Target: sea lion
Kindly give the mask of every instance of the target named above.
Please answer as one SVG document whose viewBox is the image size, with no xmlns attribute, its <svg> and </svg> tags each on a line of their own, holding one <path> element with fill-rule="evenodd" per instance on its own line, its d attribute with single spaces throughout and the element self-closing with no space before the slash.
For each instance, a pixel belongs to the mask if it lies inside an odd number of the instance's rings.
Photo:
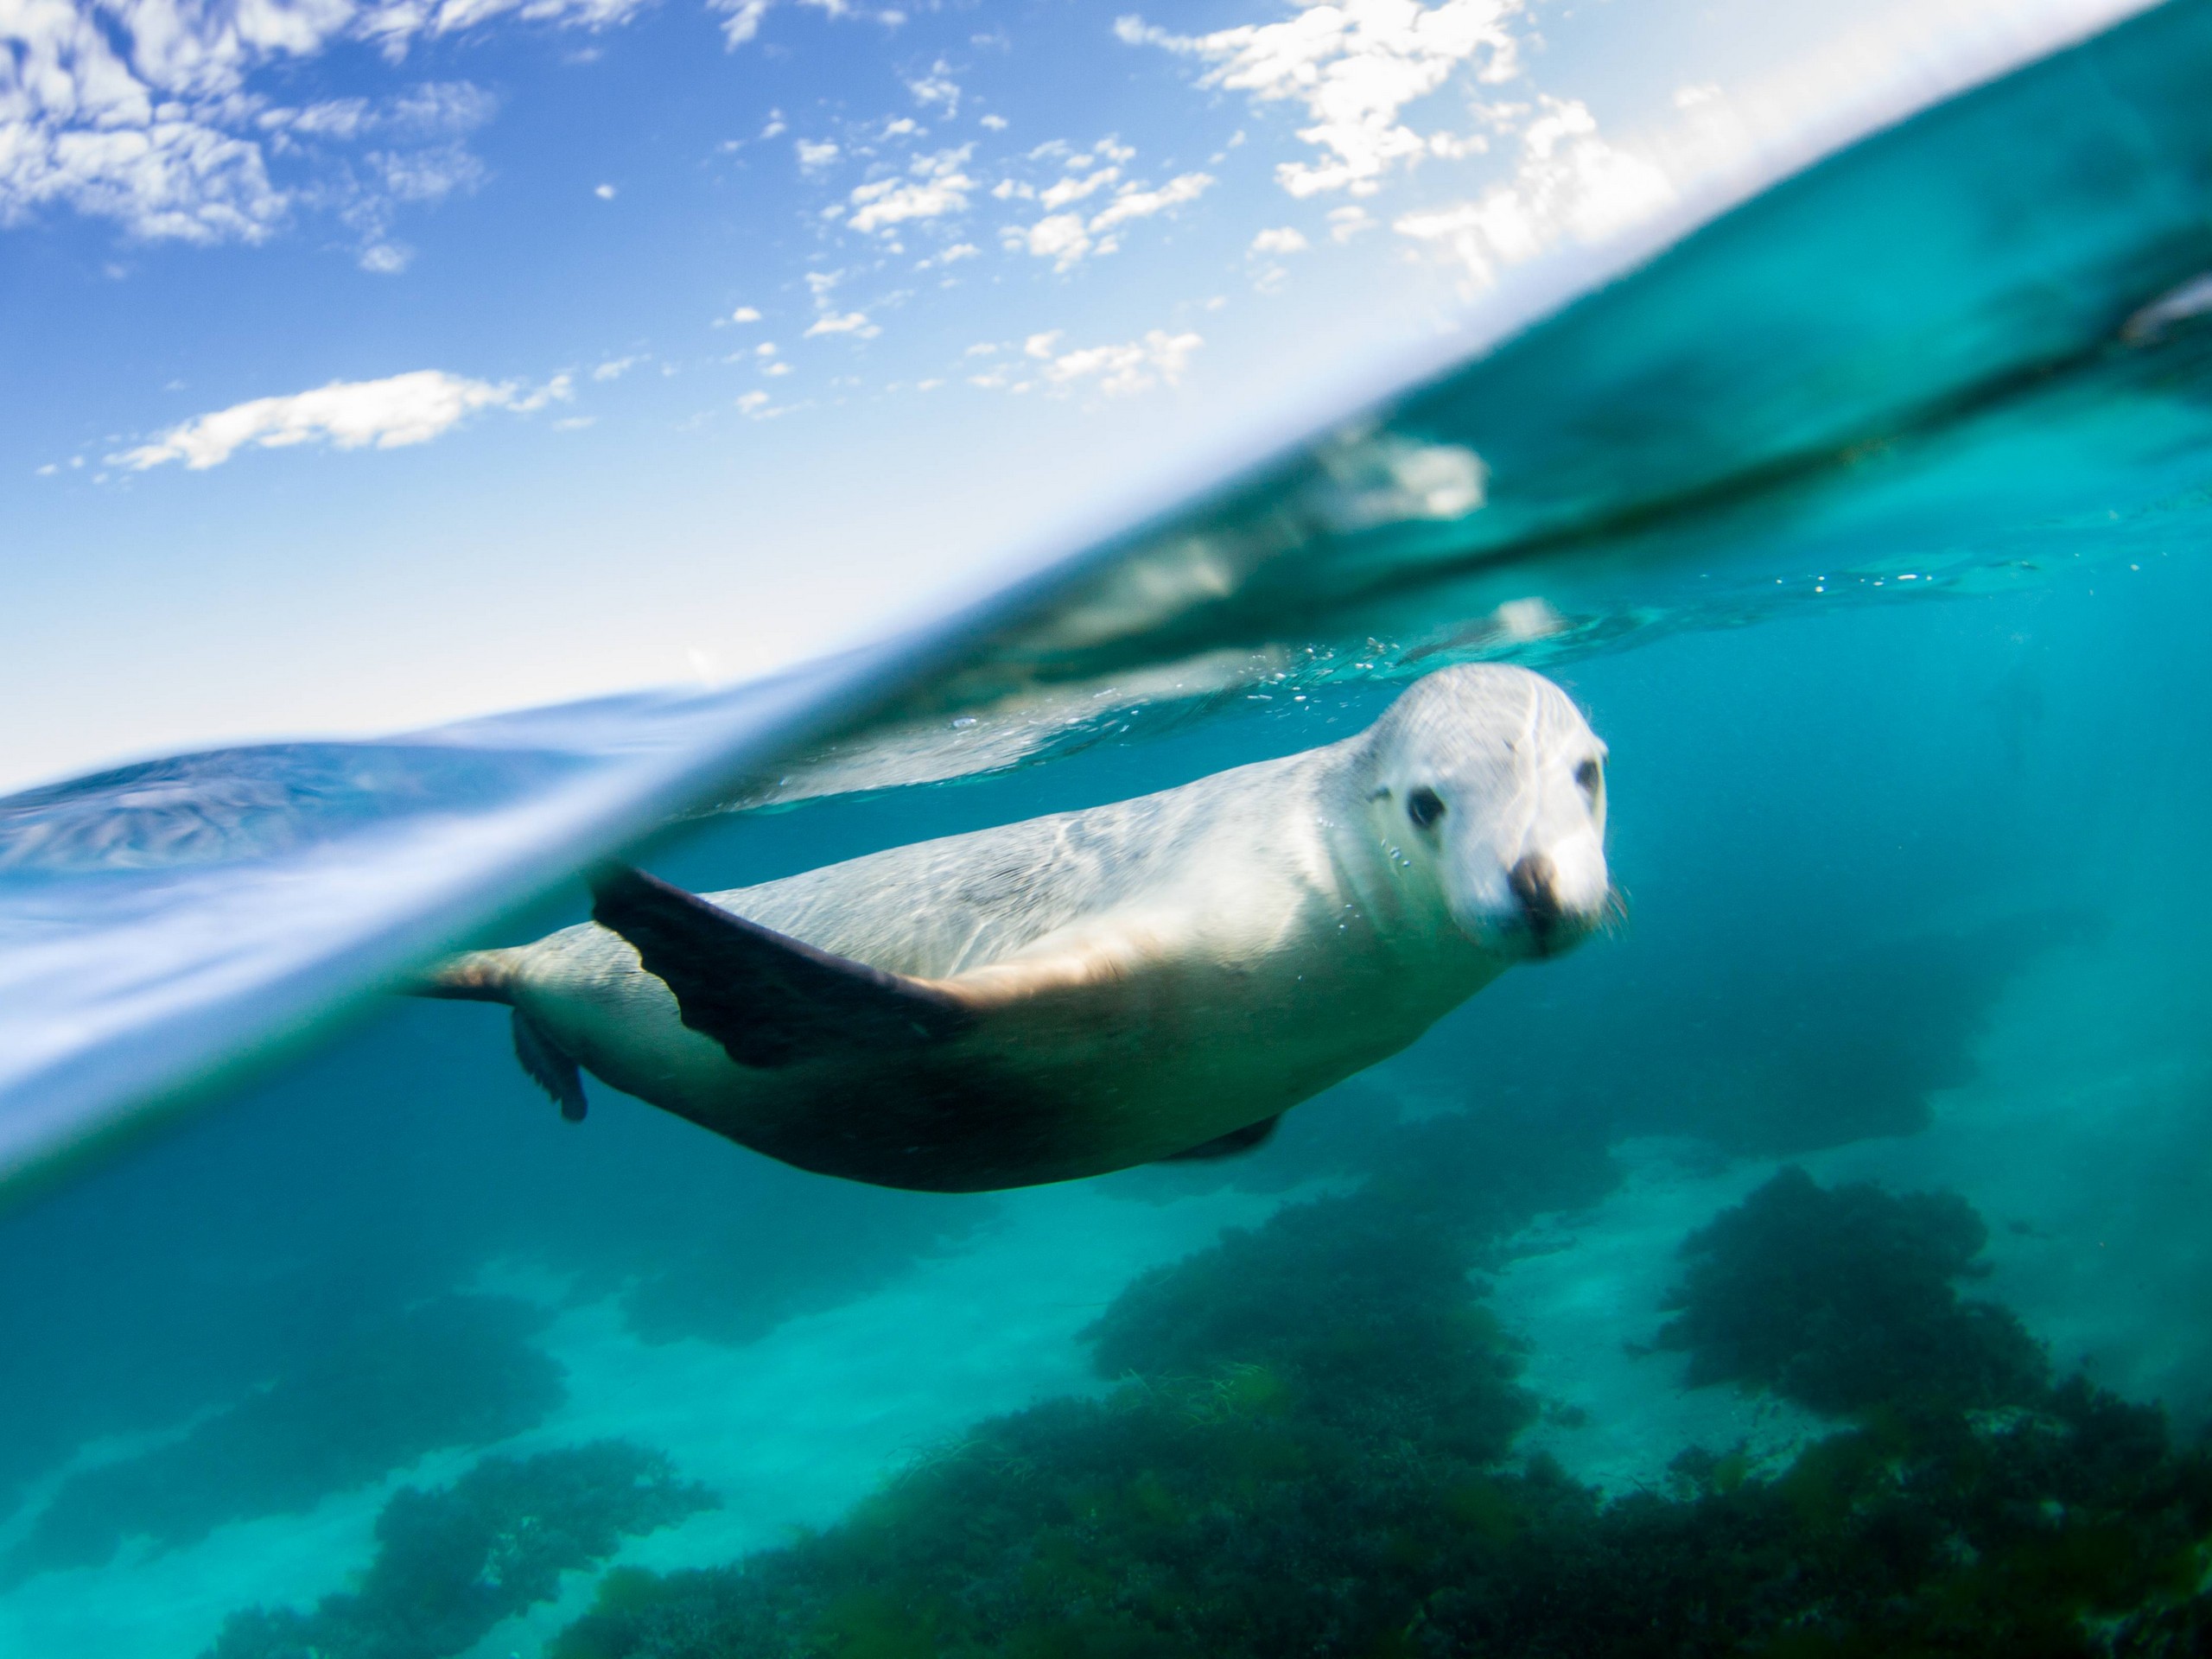
<svg viewBox="0 0 2212 1659">
<path fill-rule="evenodd" d="M 1516 960 L 1559 954 L 1599 926 L 1609 905 L 1603 747 L 1567 695 L 1535 672 L 1476 664 L 1424 677 L 1357 736 L 1137 798 L 894 849 L 759 886 L 699 897 L 619 866 L 595 876 L 594 920 L 518 948 L 466 953 L 433 971 L 427 994 L 511 1003 L 520 1061 L 574 1118 L 584 1112 L 578 1069 L 748 1147 L 805 1169 L 899 1188 L 973 1192 L 1058 1181 L 1168 1158 L 1217 1155 L 1259 1143 L 1285 1109 L 1403 1047 Z"/>
</svg>

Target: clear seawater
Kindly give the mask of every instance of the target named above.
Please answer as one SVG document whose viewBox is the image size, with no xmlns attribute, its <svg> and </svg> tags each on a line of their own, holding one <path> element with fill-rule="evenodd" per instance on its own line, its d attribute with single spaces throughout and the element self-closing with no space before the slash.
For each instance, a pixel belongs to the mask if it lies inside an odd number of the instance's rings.
<svg viewBox="0 0 2212 1659">
<path fill-rule="evenodd" d="M 99 1659 L 791 1655 L 2188 1654 L 2212 1648 L 2212 7 L 2175 5 L 1904 125 L 1796 179 L 1497 352 L 1013 598 L 881 657 L 720 697 L 630 700 L 395 739 L 193 756 L 0 801 L 0 1655 Z M 984 1197 L 900 1194 L 798 1173 L 596 1085 L 588 1121 L 569 1126 L 513 1065 L 501 1010 L 393 999 L 378 988 L 442 945 L 529 938 L 584 914 L 575 866 L 626 837 L 669 880 L 721 889 L 906 842 L 1128 796 L 1347 734 L 1428 668 L 1484 657 L 1529 663 L 1568 687 L 1611 747 L 1611 856 L 1627 918 L 1569 957 L 1516 969 L 1401 1055 L 1306 1104 L 1249 1155 Z"/>
</svg>

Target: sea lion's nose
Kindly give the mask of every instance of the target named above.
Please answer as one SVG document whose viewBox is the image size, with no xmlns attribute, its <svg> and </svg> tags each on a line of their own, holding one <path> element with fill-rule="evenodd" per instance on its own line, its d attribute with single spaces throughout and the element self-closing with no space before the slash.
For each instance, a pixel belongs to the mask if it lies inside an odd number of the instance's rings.
<svg viewBox="0 0 2212 1659">
<path fill-rule="evenodd" d="M 1509 885 L 1520 906 L 1529 930 L 1540 950 L 1544 949 L 1557 929 L 1562 910 L 1558 893 L 1556 868 L 1550 857 L 1541 853 L 1530 853 L 1518 861 L 1509 872 Z"/>
</svg>

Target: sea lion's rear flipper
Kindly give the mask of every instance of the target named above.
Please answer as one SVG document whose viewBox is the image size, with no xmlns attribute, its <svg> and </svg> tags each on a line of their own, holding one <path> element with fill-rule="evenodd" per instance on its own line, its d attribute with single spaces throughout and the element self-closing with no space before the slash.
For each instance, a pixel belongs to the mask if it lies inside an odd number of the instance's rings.
<svg viewBox="0 0 2212 1659">
<path fill-rule="evenodd" d="M 558 1046 L 521 1008 L 515 1008 L 511 1020 L 515 1053 L 524 1072 L 547 1092 L 560 1107 L 562 1117 L 571 1123 L 584 1121 L 588 1107 L 577 1064 L 570 1055 Z"/>
<path fill-rule="evenodd" d="M 1255 1150 L 1270 1140 L 1280 1126 L 1282 1114 L 1278 1114 L 1179 1152 L 1156 1161 L 1198 1161 L 1226 1158 Z"/>
<path fill-rule="evenodd" d="M 969 1027 L 975 1014 L 963 1001 L 931 985 L 836 956 L 730 913 L 688 892 L 627 867 L 611 866 L 593 876 L 594 919 L 633 945 L 646 971 L 663 980 L 676 998 L 683 1025 L 716 1040 L 741 1065 L 772 1069 L 832 1054 L 919 1046 L 949 1039 Z"/>
</svg>

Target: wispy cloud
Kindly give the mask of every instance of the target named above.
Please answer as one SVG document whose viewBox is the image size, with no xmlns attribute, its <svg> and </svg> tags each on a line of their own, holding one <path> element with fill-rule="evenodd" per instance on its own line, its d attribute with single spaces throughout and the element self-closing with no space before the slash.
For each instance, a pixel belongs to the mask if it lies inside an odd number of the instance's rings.
<svg viewBox="0 0 2212 1659">
<path fill-rule="evenodd" d="M 1522 154 L 1513 178 L 1473 200 L 1443 208 L 1403 214 L 1392 222 L 1398 234 L 1440 246 L 1464 266 L 1471 282 L 1485 285 L 1495 280 L 1499 269 L 1532 257 L 1566 238 L 1598 241 L 1665 209 L 1675 198 L 1668 176 L 1652 162 L 1617 148 L 1598 136 L 1595 121 L 1582 104 L 1543 99 L 1541 113 L 1522 135 Z"/>
<path fill-rule="evenodd" d="M 944 60 L 938 59 L 927 74 L 908 81 L 906 87 L 919 105 L 941 108 L 948 119 L 957 117 L 961 99 L 961 89 L 951 79 L 950 67 Z"/>
<path fill-rule="evenodd" d="M 1196 200 L 1217 181 L 1204 172 L 1180 175 L 1156 189 L 1132 182 L 1120 185 L 1111 198 L 1096 213 L 1054 213 L 1027 227 L 1009 226 L 1001 234 L 1006 245 L 1053 261 L 1064 271 L 1087 257 L 1116 251 L 1120 240 L 1110 232 L 1123 224 L 1163 213 Z M 1120 177 L 1119 167 L 1109 167 L 1079 177 L 1073 175 L 1037 194 L 1041 205 L 1051 207 L 1085 197 Z"/>
<path fill-rule="evenodd" d="M 1063 330 L 1052 330 L 1032 334 L 1022 341 L 1019 353 L 969 377 L 969 385 L 1022 394 L 1034 390 L 1065 392 L 1090 387 L 1110 397 L 1135 395 L 1162 384 L 1176 384 L 1204 340 L 1195 333 L 1172 334 L 1154 328 L 1135 341 L 1062 349 Z M 968 355 L 988 358 L 1001 355 L 1002 347 L 985 341 L 969 348 Z"/>
<path fill-rule="evenodd" d="M 205 242 L 263 240 L 302 203 L 338 207 L 350 222 L 395 198 L 421 200 L 462 181 L 471 162 L 412 157 L 405 147 L 442 143 L 489 116 L 493 100 L 465 82 L 428 86 L 395 99 L 341 99 L 283 109 L 247 86 L 257 72 L 353 41 L 379 47 L 396 60 L 413 43 L 526 10 L 531 21 L 559 27 L 601 28 L 626 20 L 643 0 L 312 0 L 300 4 L 202 4 L 194 0 L 137 0 L 96 8 L 84 0 L 36 0 L 0 7 L 0 223 L 54 205 L 118 221 L 137 237 Z M 352 160 L 340 152 L 373 136 L 388 146 L 382 155 Z M 405 261 L 388 257 L 370 265 L 388 270 Z M 277 166 L 299 175 L 279 183 Z"/>
<path fill-rule="evenodd" d="M 1300 138 L 1326 153 L 1317 162 L 1285 162 L 1277 169 L 1278 181 L 1291 194 L 1301 197 L 1342 189 L 1370 194 L 1389 168 L 1430 153 L 1453 153 L 1470 142 L 1445 132 L 1422 136 L 1399 118 L 1407 105 L 1440 89 L 1462 65 L 1471 65 L 1478 81 L 1503 82 L 1519 73 L 1517 45 L 1506 23 L 1521 11 L 1520 0 L 1445 0 L 1427 7 L 1409 0 L 1301 0 L 1298 12 L 1285 22 L 1238 27 L 1196 36 L 1177 35 L 1129 16 L 1116 20 L 1116 34 L 1126 43 L 1158 47 L 1211 63 L 1203 84 L 1249 93 L 1257 102 L 1292 101 L 1303 105 L 1313 124 L 1298 130 Z"/>
<path fill-rule="evenodd" d="M 1088 197 L 1100 188 L 1111 185 L 1120 179 L 1119 167 L 1107 166 L 1088 173 L 1074 172 L 1038 194 L 1037 200 L 1046 211 L 1055 211 Z"/>
<path fill-rule="evenodd" d="M 755 39 L 777 0 L 709 0 L 709 9 L 723 15 L 722 31 L 727 48 L 734 51 Z M 905 22 L 905 14 L 895 8 L 874 9 L 853 3 L 851 0 L 799 0 L 801 3 L 833 19 L 851 17 L 868 18 L 893 28 Z M 539 4 L 543 0 L 506 0 L 507 3 Z M 644 0 L 626 0 L 630 5 L 642 4 Z M 455 0 L 443 0 L 443 3 L 454 3 Z"/>
<path fill-rule="evenodd" d="M 533 390 L 516 382 L 491 383 L 428 369 L 372 381 L 337 382 L 305 392 L 251 400 L 186 420 L 144 445 L 110 458 L 112 463 L 137 472 L 179 461 L 192 471 L 220 465 L 243 448 L 283 448 L 323 442 L 340 449 L 399 448 L 434 440 L 475 412 L 490 408 L 525 413 L 571 397 L 570 379 L 564 374 Z"/>
<path fill-rule="evenodd" d="M 862 185 L 850 192 L 851 213 L 848 223 L 851 229 L 864 232 L 884 232 L 912 219 L 932 219 L 966 211 L 969 192 L 976 188 L 976 181 L 962 171 L 973 147 L 965 146 L 914 158 L 906 178 L 892 177 Z"/>
</svg>

